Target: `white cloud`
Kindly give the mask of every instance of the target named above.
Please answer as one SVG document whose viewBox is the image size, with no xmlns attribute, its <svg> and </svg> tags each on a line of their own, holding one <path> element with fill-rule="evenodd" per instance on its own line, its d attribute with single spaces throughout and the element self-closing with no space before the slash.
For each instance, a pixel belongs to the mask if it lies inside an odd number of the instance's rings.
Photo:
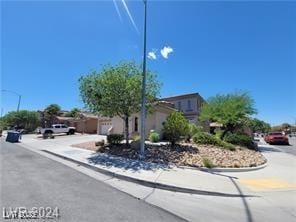
<svg viewBox="0 0 296 222">
<path fill-rule="evenodd" d="M 162 56 L 166 59 L 168 59 L 168 55 L 173 52 L 173 48 L 172 48 L 169 46 L 165 46 L 160 50 L 162 51 L 160 51 Z"/>
<path fill-rule="evenodd" d="M 156 53 L 152 51 L 151 50 L 148 54 L 148 58 L 154 60 L 158 59 L 157 58 Z"/>
</svg>

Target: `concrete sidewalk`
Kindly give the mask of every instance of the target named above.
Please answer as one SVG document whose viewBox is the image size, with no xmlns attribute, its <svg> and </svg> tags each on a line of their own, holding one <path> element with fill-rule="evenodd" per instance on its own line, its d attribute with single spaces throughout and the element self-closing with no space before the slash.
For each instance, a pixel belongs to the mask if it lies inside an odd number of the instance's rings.
<svg viewBox="0 0 296 222">
<path fill-rule="evenodd" d="M 124 158 L 112 156 L 96 153 L 92 151 L 71 147 L 72 144 L 94 140 L 98 140 L 105 139 L 101 136 L 97 135 L 79 135 L 81 136 L 61 137 L 51 140 L 41 140 L 29 136 L 25 136 L 19 145 L 34 150 L 39 150 L 56 155 L 63 158 L 74 161 L 79 164 L 95 169 L 102 173 L 108 174 L 114 177 L 138 183 L 143 185 L 181 192 L 202 194 L 206 195 L 229 196 L 245 196 L 252 195 L 250 190 L 239 188 L 236 177 L 226 175 L 222 173 L 206 172 L 194 169 L 187 169 L 152 163 L 147 163 L 136 160 L 128 160 Z"/>
</svg>

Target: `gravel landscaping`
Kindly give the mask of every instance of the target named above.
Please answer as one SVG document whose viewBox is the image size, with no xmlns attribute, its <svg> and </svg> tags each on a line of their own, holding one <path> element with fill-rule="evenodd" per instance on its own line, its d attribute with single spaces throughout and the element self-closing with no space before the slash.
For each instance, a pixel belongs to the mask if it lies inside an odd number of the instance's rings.
<svg viewBox="0 0 296 222">
<path fill-rule="evenodd" d="M 236 151 L 232 151 L 211 145 L 205 145 L 185 144 L 176 145 L 173 149 L 170 145 L 161 145 L 147 144 L 146 146 L 145 161 L 150 162 L 166 164 L 174 164 L 178 166 L 205 167 L 225 167 L 230 168 L 253 167 L 264 164 L 266 160 L 263 155 L 259 152 L 242 147 L 236 147 Z M 119 156 L 132 159 L 138 159 L 138 151 L 123 144 L 117 145 L 96 146 L 95 140 L 84 143 L 72 145 L 75 147 L 91 150 L 100 153 L 105 153 L 111 155 Z"/>
</svg>

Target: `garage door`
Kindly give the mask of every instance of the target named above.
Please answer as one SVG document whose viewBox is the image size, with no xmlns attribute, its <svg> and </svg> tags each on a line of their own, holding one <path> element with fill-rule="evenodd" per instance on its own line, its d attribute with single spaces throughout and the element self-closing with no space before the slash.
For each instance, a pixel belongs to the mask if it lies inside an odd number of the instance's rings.
<svg viewBox="0 0 296 222">
<path fill-rule="evenodd" d="M 107 121 L 109 122 L 102 122 L 100 125 L 100 134 L 103 135 L 107 135 L 108 134 L 108 130 L 112 127 L 112 125 L 111 121 Z"/>
</svg>

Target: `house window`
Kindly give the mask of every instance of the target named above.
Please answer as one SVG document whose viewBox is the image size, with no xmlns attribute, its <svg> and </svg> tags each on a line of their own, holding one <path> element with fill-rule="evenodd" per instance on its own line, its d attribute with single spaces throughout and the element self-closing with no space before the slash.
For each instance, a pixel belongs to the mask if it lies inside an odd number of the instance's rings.
<svg viewBox="0 0 296 222">
<path fill-rule="evenodd" d="M 181 111 L 181 101 L 178 101 L 178 110 Z"/>
<path fill-rule="evenodd" d="M 134 124 L 134 131 L 137 132 L 138 132 L 138 117 L 135 117 Z"/>
<path fill-rule="evenodd" d="M 190 110 L 191 110 L 191 100 L 188 100 L 187 103 L 187 109 Z"/>
</svg>

